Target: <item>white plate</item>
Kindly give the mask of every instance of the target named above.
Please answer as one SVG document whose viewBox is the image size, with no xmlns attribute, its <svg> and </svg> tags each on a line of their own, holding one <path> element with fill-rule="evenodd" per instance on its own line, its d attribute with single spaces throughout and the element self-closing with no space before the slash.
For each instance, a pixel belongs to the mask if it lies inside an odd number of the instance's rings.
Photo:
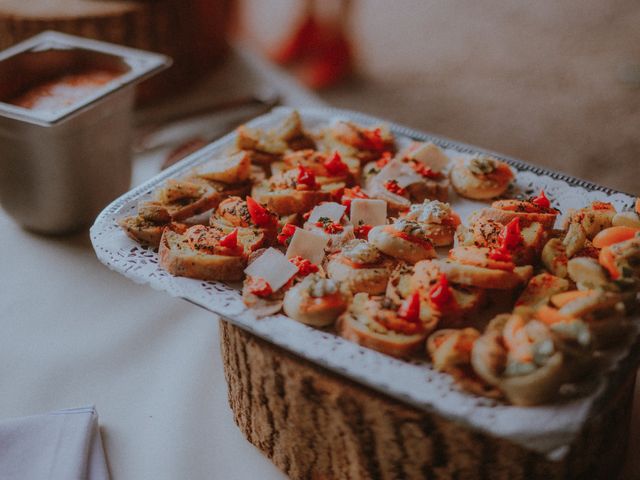
<svg viewBox="0 0 640 480">
<path fill-rule="evenodd" d="M 525 447 L 548 455 L 552 458 L 560 458 L 568 452 L 568 447 L 602 399 L 607 397 L 636 368 L 639 358 L 637 344 L 639 327 L 627 346 L 607 354 L 607 364 L 594 387 L 586 394 L 554 404 L 535 407 L 517 407 L 498 403 L 463 392 L 456 388 L 449 375 L 436 372 L 425 362 L 405 362 L 357 345 L 328 332 L 306 326 L 283 315 L 258 319 L 243 304 L 239 290 L 219 282 L 208 282 L 172 276 L 159 267 L 157 254 L 129 239 L 117 225 L 117 219 L 135 213 L 139 201 L 149 197 L 155 189 L 167 179 L 184 176 L 193 167 L 226 150 L 234 144 L 235 134 L 229 134 L 186 158 L 181 162 L 116 200 L 102 212 L 91 229 L 91 239 L 98 258 L 110 268 L 137 282 L 185 299 L 218 314 L 232 323 L 262 338 L 330 370 L 405 402 L 488 434 L 508 439 Z M 432 141 L 440 146 L 453 158 L 480 153 L 489 153 L 507 162 L 517 170 L 516 191 L 532 196 L 543 188 L 550 199 L 564 212 L 571 208 L 580 208 L 595 200 L 612 202 L 617 209 L 630 208 L 634 199 L 628 195 L 534 166 L 471 146 L 426 134 L 358 113 L 331 109 L 301 109 L 301 114 L 306 127 L 313 130 L 337 118 L 348 119 L 364 125 L 387 123 L 402 146 L 411 140 Z M 280 122 L 291 110 L 280 108 L 249 123 L 253 127 L 268 128 Z M 451 202 L 464 220 L 470 212 L 486 204 L 458 198 L 452 193 Z"/>
</svg>

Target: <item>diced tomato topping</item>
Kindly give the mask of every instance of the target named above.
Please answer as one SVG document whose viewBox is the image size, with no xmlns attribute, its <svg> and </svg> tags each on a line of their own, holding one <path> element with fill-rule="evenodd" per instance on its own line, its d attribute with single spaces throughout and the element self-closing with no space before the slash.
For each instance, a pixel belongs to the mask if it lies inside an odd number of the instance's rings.
<svg viewBox="0 0 640 480">
<path fill-rule="evenodd" d="M 515 248 L 522 243 L 523 239 L 521 234 L 521 230 L 518 216 L 512 220 L 503 228 L 498 237 L 501 242 L 501 250 L 511 251 Z"/>
<path fill-rule="evenodd" d="M 368 195 L 363 192 L 362 191 L 360 186 L 356 186 L 352 188 L 345 188 L 342 196 L 340 202 L 342 205 L 346 206 L 349 211 L 350 205 L 352 200 L 356 198 L 360 198 L 364 199 L 369 198 Z"/>
<path fill-rule="evenodd" d="M 389 192 L 394 193 L 401 196 L 406 194 L 407 193 L 406 189 L 405 189 L 398 184 L 396 180 L 388 180 L 384 185 L 384 186 Z"/>
<path fill-rule="evenodd" d="M 266 280 L 262 278 L 257 278 L 252 280 L 252 284 L 249 289 L 251 293 L 259 297 L 267 297 L 273 293 L 272 288 Z"/>
<path fill-rule="evenodd" d="M 418 292 L 414 292 L 410 297 L 406 299 L 400 307 L 398 311 L 398 315 L 408 321 L 412 322 L 416 322 L 420 320 L 420 296 Z"/>
<path fill-rule="evenodd" d="M 316 222 L 315 225 L 322 228 L 327 233 L 331 234 L 335 234 L 343 231 L 344 227 L 340 224 L 333 222 L 328 219 L 321 218 L 320 221 Z"/>
<path fill-rule="evenodd" d="M 453 300 L 453 295 L 446 276 L 445 274 L 441 274 L 439 279 L 437 283 L 429 290 L 429 297 L 433 304 L 439 308 L 445 307 L 450 304 Z"/>
<path fill-rule="evenodd" d="M 343 175 L 349 173 L 349 169 L 347 165 L 342 161 L 340 154 L 336 151 L 332 157 L 324 161 L 324 166 L 327 170 L 328 174 L 332 176 L 336 176 Z"/>
<path fill-rule="evenodd" d="M 545 196 L 544 190 L 541 190 L 539 195 L 531 200 L 532 203 L 539 207 L 544 208 L 542 209 L 547 209 L 551 207 L 551 203 L 549 199 Z"/>
<path fill-rule="evenodd" d="M 341 200 L 344 194 L 345 188 L 346 187 L 339 187 L 329 192 L 331 201 L 338 203 L 341 203 Z"/>
<path fill-rule="evenodd" d="M 376 165 L 378 168 L 382 168 L 387 165 L 388 162 L 393 158 L 393 154 L 388 151 L 384 151 L 386 152 L 383 152 L 380 158 L 376 161 Z"/>
<path fill-rule="evenodd" d="M 612 204 L 608 202 L 607 202 L 596 201 L 592 202 L 591 207 L 593 210 L 602 210 L 615 211 L 615 208 Z"/>
<path fill-rule="evenodd" d="M 513 257 L 509 251 L 502 248 L 492 249 L 489 253 L 489 258 L 496 261 L 503 262 L 513 262 Z"/>
<path fill-rule="evenodd" d="M 312 273 L 317 273 L 319 270 L 318 266 L 312 263 L 311 261 L 300 256 L 296 256 L 289 259 L 289 261 L 295 265 L 298 269 L 298 274 L 301 276 L 306 276 Z"/>
<path fill-rule="evenodd" d="M 277 238 L 278 243 L 284 246 L 288 246 L 291 238 L 295 232 L 296 226 L 292 224 L 285 224 Z"/>
<path fill-rule="evenodd" d="M 317 188 L 317 185 L 315 175 L 311 170 L 307 168 L 302 165 L 298 165 L 298 170 L 297 183 L 300 185 L 304 185 L 312 189 Z"/>
<path fill-rule="evenodd" d="M 236 248 L 238 244 L 238 229 L 236 228 L 230 233 L 224 236 L 219 240 L 219 244 L 223 247 L 227 248 L 232 249 Z"/>
<path fill-rule="evenodd" d="M 401 232 L 392 231 L 391 235 L 416 244 L 428 249 L 433 247 L 432 241 L 427 238 L 422 236 L 416 235 L 411 235 L 405 232 L 399 231 Z"/>
<path fill-rule="evenodd" d="M 246 199 L 248 211 L 253 223 L 257 226 L 262 227 L 271 227 L 276 225 L 277 220 L 274 214 L 273 214 L 259 203 L 249 196 L 247 196 Z"/>
<path fill-rule="evenodd" d="M 360 225 L 356 227 L 355 227 L 354 231 L 356 238 L 367 240 L 368 240 L 368 235 L 370 231 L 373 227 L 371 225 L 365 224 L 364 225 Z"/>
<path fill-rule="evenodd" d="M 371 130 L 362 130 L 362 137 L 364 141 L 364 148 L 372 150 L 383 150 L 385 147 L 385 143 L 382 137 L 382 133 L 380 128 L 376 128 Z"/>
<path fill-rule="evenodd" d="M 441 174 L 432 170 L 431 168 L 419 162 L 412 162 L 412 166 L 413 170 L 424 178 L 435 179 L 440 178 Z"/>
</svg>

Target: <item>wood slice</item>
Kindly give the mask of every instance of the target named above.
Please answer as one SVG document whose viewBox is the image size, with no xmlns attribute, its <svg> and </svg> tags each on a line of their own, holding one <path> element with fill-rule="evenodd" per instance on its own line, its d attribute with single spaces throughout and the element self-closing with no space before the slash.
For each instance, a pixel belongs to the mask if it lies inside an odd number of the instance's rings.
<svg viewBox="0 0 640 480">
<path fill-rule="evenodd" d="M 507 441 L 476 432 L 432 414 L 414 408 L 341 377 L 266 342 L 224 321 L 220 321 L 220 334 L 223 360 L 230 404 L 235 421 L 248 440 L 260 449 L 284 472 L 293 479 L 392 479 L 396 480 L 473 479 L 609 479 L 616 478 L 624 459 L 635 375 L 626 380 L 616 397 L 607 402 L 592 419 L 566 456 L 557 462 Z"/>
<path fill-rule="evenodd" d="M 119 1 L 89 0 L 0 0 L 0 50 L 46 30 L 53 30 L 166 54 L 174 60 L 173 68 L 143 84 L 143 92 L 147 98 L 159 93 L 172 92 L 197 79 L 200 74 L 219 61 L 226 50 L 225 34 L 231 7 L 231 0 L 189 0 Z"/>
</svg>

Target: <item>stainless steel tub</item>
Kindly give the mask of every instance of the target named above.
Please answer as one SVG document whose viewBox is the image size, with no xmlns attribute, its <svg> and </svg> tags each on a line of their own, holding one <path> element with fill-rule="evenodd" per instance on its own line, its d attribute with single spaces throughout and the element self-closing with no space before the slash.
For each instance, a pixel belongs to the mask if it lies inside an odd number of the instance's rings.
<svg viewBox="0 0 640 480">
<path fill-rule="evenodd" d="M 0 204 L 15 220 L 28 229 L 44 233 L 66 233 L 87 226 L 108 202 L 127 190 L 130 184 L 134 85 L 169 66 L 170 60 L 165 56 L 53 32 L 45 32 L 0 53 Z M 10 103 L 16 96 L 51 79 L 84 69 L 98 69 L 116 72 L 118 76 L 105 84 L 95 88 L 87 95 L 72 104 L 53 109 L 43 110 L 24 108 Z"/>
</svg>

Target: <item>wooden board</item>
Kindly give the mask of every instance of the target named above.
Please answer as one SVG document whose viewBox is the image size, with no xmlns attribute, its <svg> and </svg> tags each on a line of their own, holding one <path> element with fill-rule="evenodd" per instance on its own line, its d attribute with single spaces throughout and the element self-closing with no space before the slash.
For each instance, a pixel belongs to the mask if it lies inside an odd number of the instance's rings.
<svg viewBox="0 0 640 480">
<path fill-rule="evenodd" d="M 162 53 L 174 58 L 174 66 L 159 76 L 144 84 L 143 91 L 146 98 L 161 93 L 169 93 L 198 78 L 199 74 L 207 70 L 222 57 L 226 49 L 225 36 L 232 0 L 200 0 L 192 1 L 170 0 L 139 1 L 67 0 L 0 0 L 0 50 L 45 30 L 55 30 L 70 34 L 96 39 Z"/>
<path fill-rule="evenodd" d="M 617 396 L 601 407 L 563 459 L 554 461 L 506 441 L 475 432 L 382 395 L 325 370 L 268 343 L 224 321 L 220 321 L 220 335 L 225 375 L 229 390 L 229 401 L 236 423 L 248 440 L 263 451 L 279 468 L 293 479 L 395 479 L 399 480 L 438 479 L 579 479 L 615 479 L 623 464 L 628 432 L 635 375 L 629 378 Z"/>
</svg>

